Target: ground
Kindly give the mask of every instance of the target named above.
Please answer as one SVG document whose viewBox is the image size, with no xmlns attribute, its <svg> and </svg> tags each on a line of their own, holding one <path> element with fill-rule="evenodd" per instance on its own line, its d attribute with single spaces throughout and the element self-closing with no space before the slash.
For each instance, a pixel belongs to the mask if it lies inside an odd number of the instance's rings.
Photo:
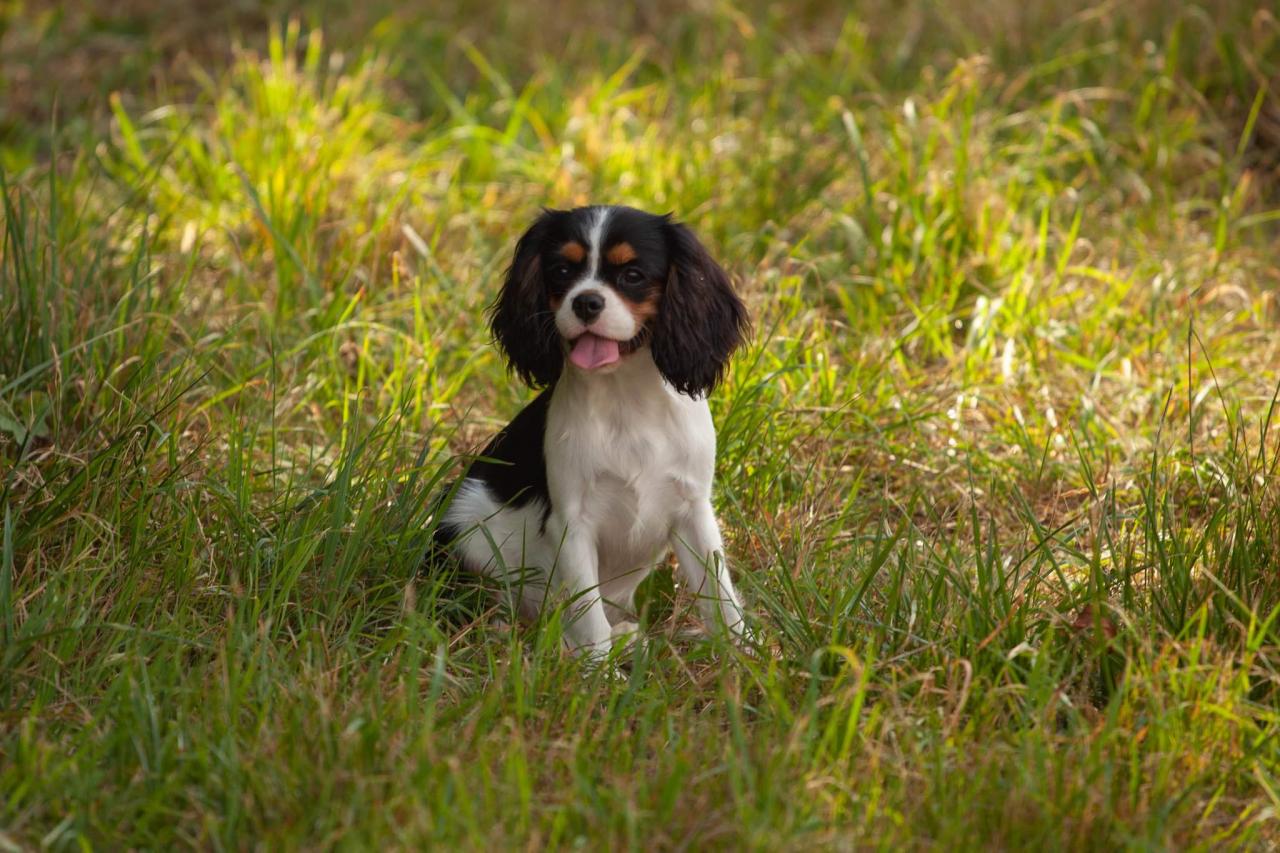
<svg viewBox="0 0 1280 853">
<path fill-rule="evenodd" d="M 289 15 L 279 4 L 6 1 L 0 20 L 0 847 L 287 847 L 956 848 L 1266 847 L 1280 844 L 1280 505 L 1275 408 L 1280 381 L 1280 20 L 1261 3 L 966 3 L 650 3 L 629 12 L 540 0 L 503 6 L 320 2 Z M 660 571 L 644 595 L 646 642 L 595 671 L 562 651 L 559 614 L 519 627 L 461 578 L 422 569 L 438 488 L 529 397 L 491 347 L 483 317 L 517 235 L 539 208 L 595 201 L 676 212 L 730 269 L 753 315 L 755 335 L 711 400 L 720 438 L 717 507 L 759 648 L 740 651 L 701 631 L 689 596 Z"/>
</svg>

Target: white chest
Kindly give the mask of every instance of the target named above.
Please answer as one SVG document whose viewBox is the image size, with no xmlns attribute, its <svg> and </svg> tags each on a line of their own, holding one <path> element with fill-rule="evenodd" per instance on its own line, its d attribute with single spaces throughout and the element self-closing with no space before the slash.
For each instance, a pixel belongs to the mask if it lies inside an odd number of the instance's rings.
<svg viewBox="0 0 1280 853">
<path fill-rule="evenodd" d="M 602 579 L 633 570 L 656 559 L 666 547 L 674 522 L 710 495 L 714 465 L 714 431 L 707 403 L 679 395 L 663 384 L 619 381 L 585 386 L 561 383 L 549 408 L 544 450 L 555 526 L 562 529 L 570 525 L 586 526 L 597 545 Z"/>
</svg>

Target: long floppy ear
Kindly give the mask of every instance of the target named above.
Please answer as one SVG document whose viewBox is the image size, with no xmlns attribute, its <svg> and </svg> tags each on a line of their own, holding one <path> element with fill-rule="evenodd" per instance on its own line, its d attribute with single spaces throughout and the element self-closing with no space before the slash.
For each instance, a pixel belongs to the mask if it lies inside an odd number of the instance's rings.
<svg viewBox="0 0 1280 853">
<path fill-rule="evenodd" d="M 656 365 L 666 380 L 680 392 L 696 398 L 710 392 L 721 380 L 730 357 L 751 330 L 745 307 L 734 291 L 727 274 L 713 259 L 691 231 L 683 225 L 669 221 L 666 225 L 671 264 L 653 335 L 652 352 Z"/>
<path fill-rule="evenodd" d="M 507 358 L 509 367 L 531 387 L 538 388 L 551 384 L 559 377 L 563 364 L 563 354 L 542 277 L 540 254 L 554 211 L 543 212 L 519 240 L 500 293 L 490 308 L 490 327 L 495 340 Z"/>
</svg>

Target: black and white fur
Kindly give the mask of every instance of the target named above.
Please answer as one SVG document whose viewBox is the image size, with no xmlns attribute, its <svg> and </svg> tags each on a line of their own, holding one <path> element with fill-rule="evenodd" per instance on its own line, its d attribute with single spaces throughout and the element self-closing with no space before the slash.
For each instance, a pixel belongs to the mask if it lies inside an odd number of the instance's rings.
<svg viewBox="0 0 1280 853">
<path fill-rule="evenodd" d="M 609 651 L 613 637 L 635 631 L 633 592 L 669 549 L 677 554 L 681 581 L 697 594 L 706 620 L 741 637 L 746 629 L 741 604 L 732 584 L 711 499 L 715 460 L 715 431 L 705 395 L 715 387 L 748 328 L 747 315 L 728 278 L 688 228 L 670 219 L 626 207 L 594 206 L 565 211 L 546 210 L 520 239 L 502 290 L 491 311 L 491 328 L 513 371 L 541 392 L 481 451 L 445 509 L 436 534 L 469 570 L 520 581 L 512 591 L 521 614 L 531 618 L 550 601 L 573 600 L 566 638 L 576 649 L 595 656 Z M 583 335 L 596 335 L 614 362 L 582 368 L 568 356 Z"/>
</svg>

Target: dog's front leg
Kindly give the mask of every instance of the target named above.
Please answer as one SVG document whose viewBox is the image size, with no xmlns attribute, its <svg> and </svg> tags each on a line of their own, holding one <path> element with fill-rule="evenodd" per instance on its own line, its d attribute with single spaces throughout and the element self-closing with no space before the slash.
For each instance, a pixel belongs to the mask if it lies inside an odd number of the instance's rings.
<svg viewBox="0 0 1280 853">
<path fill-rule="evenodd" d="M 692 507 L 688 513 L 677 520 L 672 532 L 671 545 L 677 556 L 680 575 L 696 596 L 704 618 L 710 626 L 723 625 L 737 638 L 743 638 L 747 628 L 741 605 L 734 589 L 725 558 L 719 526 L 710 502 L 706 501 Z"/>
<path fill-rule="evenodd" d="M 598 558 L 594 538 L 579 531 L 567 530 L 553 573 L 553 587 L 569 601 L 568 621 L 565 627 L 566 637 L 577 652 L 593 657 L 604 657 L 610 652 L 612 632 L 599 591 Z"/>
</svg>

